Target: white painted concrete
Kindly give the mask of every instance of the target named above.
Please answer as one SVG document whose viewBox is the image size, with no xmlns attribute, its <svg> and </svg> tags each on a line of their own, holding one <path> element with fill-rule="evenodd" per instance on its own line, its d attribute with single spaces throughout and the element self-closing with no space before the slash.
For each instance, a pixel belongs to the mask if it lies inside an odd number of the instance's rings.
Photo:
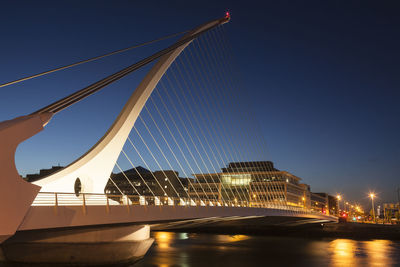
<svg viewBox="0 0 400 267">
<path fill-rule="evenodd" d="M 150 227 L 147 225 L 137 225 L 135 226 L 124 226 L 66 229 L 34 231 L 24 231 L 18 232 L 11 238 L 1 245 L 1 249 L 3 254 L 3 260 L 12 262 L 37 263 L 88 264 L 112 264 L 130 261 L 135 261 L 143 257 L 153 242 L 153 240 L 150 236 Z"/>
<path fill-rule="evenodd" d="M 41 180 L 34 183 L 42 187 L 41 192 L 64 192 L 73 193 L 75 180 L 79 178 L 82 184 L 82 192 L 89 193 L 104 193 L 104 189 L 106 185 L 120 153 L 133 126 L 147 100 L 162 77 L 172 63 L 191 42 L 191 41 L 177 48 L 173 51 L 161 57 L 157 63 L 150 70 L 129 99 L 113 124 L 104 136 L 85 154 L 80 158 L 65 168 Z M 190 36 L 210 27 L 221 23 L 220 20 L 216 20 L 203 25 L 189 33 L 185 37 Z"/>
<path fill-rule="evenodd" d="M 0 122 L 0 241 L 5 239 L 10 235 L 14 234 L 40 189 L 40 187 L 29 183 L 21 179 L 15 165 L 15 152 L 18 145 L 25 140 L 41 131 L 45 125 L 51 118 L 53 114 L 47 113 L 45 114 L 24 116 L 13 119 L 14 120 Z"/>
</svg>

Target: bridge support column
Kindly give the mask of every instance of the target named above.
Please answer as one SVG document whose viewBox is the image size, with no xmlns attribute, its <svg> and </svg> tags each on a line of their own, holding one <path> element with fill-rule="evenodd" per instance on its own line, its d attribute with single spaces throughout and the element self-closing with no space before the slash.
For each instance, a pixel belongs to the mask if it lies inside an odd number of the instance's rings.
<svg viewBox="0 0 400 267">
<path fill-rule="evenodd" d="M 71 264 L 94 264 L 92 265 L 132 262 L 136 261 L 142 258 L 150 247 L 154 240 L 150 236 L 150 227 L 147 225 L 135 225 L 133 226 L 108 226 L 74 229 L 55 229 L 17 232 L 16 234 L 1 245 L 0 260 L 14 262 L 26 263 Z"/>
</svg>

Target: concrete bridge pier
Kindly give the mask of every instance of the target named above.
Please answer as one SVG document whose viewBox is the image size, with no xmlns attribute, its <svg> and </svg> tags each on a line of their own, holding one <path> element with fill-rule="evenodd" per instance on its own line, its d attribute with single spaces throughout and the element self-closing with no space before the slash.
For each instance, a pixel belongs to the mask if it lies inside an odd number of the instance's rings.
<svg viewBox="0 0 400 267">
<path fill-rule="evenodd" d="M 3 243 L 0 248 L 0 260 L 12 262 L 27 263 L 35 263 L 85 265 L 111 264 L 115 263 L 132 262 L 139 260 L 144 256 L 154 241 L 150 236 L 150 227 L 147 225 L 135 225 L 131 226 L 107 226 L 73 229 L 52 229 L 28 231 L 20 231 Z"/>
</svg>

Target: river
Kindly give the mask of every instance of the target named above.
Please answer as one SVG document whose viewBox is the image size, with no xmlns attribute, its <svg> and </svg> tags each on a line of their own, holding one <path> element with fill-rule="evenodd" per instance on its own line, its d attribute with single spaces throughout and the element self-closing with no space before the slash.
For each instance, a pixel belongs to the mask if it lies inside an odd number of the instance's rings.
<svg viewBox="0 0 400 267">
<path fill-rule="evenodd" d="M 153 232 L 152 236 L 156 241 L 143 259 L 132 266 L 137 267 L 158 266 L 162 267 L 173 266 L 180 266 L 184 267 L 195 266 L 297 266 L 395 266 L 400 266 L 400 242 L 385 240 L 372 240 L 360 241 L 348 239 L 313 239 L 282 237 L 235 235 L 200 234 L 188 233 L 157 232 Z"/>
</svg>

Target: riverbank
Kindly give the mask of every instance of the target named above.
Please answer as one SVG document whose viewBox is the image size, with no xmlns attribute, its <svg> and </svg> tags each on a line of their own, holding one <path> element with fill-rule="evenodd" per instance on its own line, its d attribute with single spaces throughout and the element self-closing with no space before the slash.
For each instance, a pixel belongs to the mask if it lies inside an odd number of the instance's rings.
<svg viewBox="0 0 400 267">
<path fill-rule="evenodd" d="M 192 227 L 186 227 L 183 229 L 175 229 L 169 231 L 182 232 L 202 233 L 223 234 L 234 235 L 234 234 L 257 235 L 280 236 L 285 236 L 309 238 L 346 238 L 358 240 L 378 239 L 395 240 L 400 240 L 400 225 L 365 224 L 363 223 L 328 223 L 326 224 L 307 224 L 296 226 L 264 225 L 259 224 L 239 225 L 224 225 L 223 227 L 219 225 L 215 226 L 211 225 Z"/>
<path fill-rule="evenodd" d="M 396 240 L 400 240 L 400 225 L 385 225 L 381 224 L 359 223 L 337 223 L 335 224 L 330 224 L 324 225 L 320 231 L 322 236 L 331 237 L 339 237 L 355 239 L 379 239 Z"/>
</svg>

